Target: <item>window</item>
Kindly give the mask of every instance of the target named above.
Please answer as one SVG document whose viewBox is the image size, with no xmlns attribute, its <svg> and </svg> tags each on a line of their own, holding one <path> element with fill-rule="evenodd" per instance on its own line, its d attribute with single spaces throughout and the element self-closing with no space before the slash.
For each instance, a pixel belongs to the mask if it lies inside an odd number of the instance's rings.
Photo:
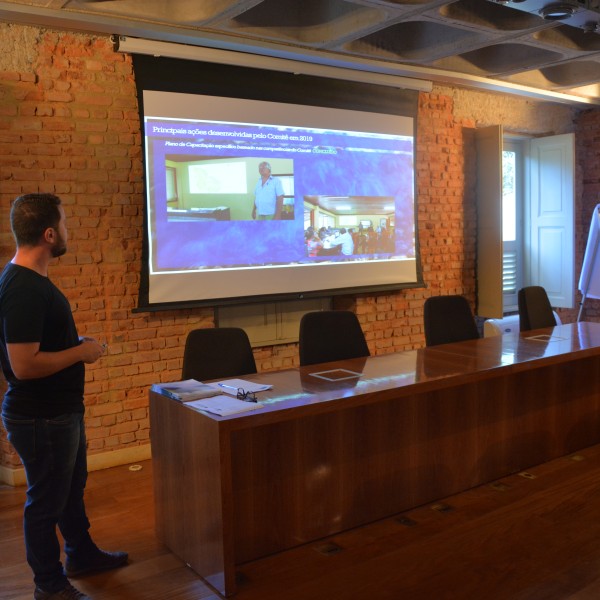
<svg viewBox="0 0 600 600">
<path fill-rule="evenodd" d="M 166 195 L 168 203 L 177 202 L 178 200 L 177 180 L 176 169 L 173 167 L 166 167 Z"/>
<path fill-rule="evenodd" d="M 502 160 L 502 241 L 503 245 L 502 266 L 502 287 L 504 312 L 517 311 L 517 292 L 523 285 L 523 173 L 523 142 L 505 140 L 503 145 Z"/>
<path fill-rule="evenodd" d="M 348 227 L 354 227 L 358 226 L 358 223 L 356 215 L 339 215 L 338 220 L 339 226 Z"/>
<path fill-rule="evenodd" d="M 212 162 L 208 161 L 198 164 L 192 164 L 188 166 L 189 178 L 189 190 L 191 194 L 247 194 L 247 179 L 246 166 L 245 162 L 232 160 L 233 161 L 226 161 Z"/>
<path fill-rule="evenodd" d="M 283 219 L 294 220 L 294 206 L 295 202 L 294 197 L 294 174 L 274 174 L 272 175 L 280 180 L 284 192 L 283 205 Z"/>
<path fill-rule="evenodd" d="M 336 223 L 335 222 L 335 218 L 332 216 L 324 213 L 320 213 L 319 216 L 318 228 L 325 227 L 335 227 Z"/>
<path fill-rule="evenodd" d="M 312 218 L 312 211 L 309 209 L 305 208 L 304 211 L 304 230 L 306 231 L 309 227 L 313 225 Z"/>
<path fill-rule="evenodd" d="M 294 174 L 274 174 L 273 176 L 279 179 L 282 185 L 284 193 L 284 197 L 294 197 Z"/>
<path fill-rule="evenodd" d="M 517 311 L 517 292 L 522 286 L 539 285 L 546 289 L 552 306 L 556 308 L 573 308 L 575 296 L 574 262 L 574 134 L 526 139 L 503 137 L 501 126 L 490 126 L 476 131 L 477 157 L 477 205 L 478 219 L 477 252 L 477 315 L 486 318 L 501 318 L 504 314 Z"/>
</svg>

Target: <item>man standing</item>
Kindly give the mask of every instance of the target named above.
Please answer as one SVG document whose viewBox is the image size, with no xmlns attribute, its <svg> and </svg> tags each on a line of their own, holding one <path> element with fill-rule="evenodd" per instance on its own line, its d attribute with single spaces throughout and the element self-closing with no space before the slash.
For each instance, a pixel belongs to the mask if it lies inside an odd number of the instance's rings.
<svg viewBox="0 0 600 600">
<path fill-rule="evenodd" d="M 84 502 L 84 492 L 87 476 L 86 447 L 83 400 L 85 363 L 94 363 L 102 356 L 105 348 L 94 339 L 78 337 L 68 300 L 48 278 L 48 266 L 51 260 L 65 253 L 67 248 L 67 231 L 64 211 L 59 197 L 49 194 L 30 194 L 17 197 L 11 209 L 11 226 L 17 245 L 16 254 L 0 275 L 0 363 L 8 385 L 2 407 L 2 417 L 9 439 L 23 462 L 27 479 L 27 496 L 24 512 L 24 534 L 27 560 L 33 572 L 35 585 L 34 600 L 85 600 L 89 598 L 72 586 L 67 578 L 122 566 L 129 560 L 126 552 L 103 552 L 91 540 Z M 60 546 L 56 530 L 57 525 L 63 537 L 66 559 L 64 571 L 60 559 Z"/>
<path fill-rule="evenodd" d="M 346 256 L 352 255 L 354 251 L 354 244 L 352 236 L 344 227 L 339 230 L 340 235 L 329 241 L 329 245 L 332 247 L 337 246 L 341 246 L 341 253 Z"/>
<path fill-rule="evenodd" d="M 262 220 L 280 220 L 283 203 L 283 187 L 280 180 L 271 176 L 271 167 L 268 162 L 264 161 L 259 164 L 260 178 L 255 187 L 255 198 L 252 213 L 252 218 Z"/>
</svg>

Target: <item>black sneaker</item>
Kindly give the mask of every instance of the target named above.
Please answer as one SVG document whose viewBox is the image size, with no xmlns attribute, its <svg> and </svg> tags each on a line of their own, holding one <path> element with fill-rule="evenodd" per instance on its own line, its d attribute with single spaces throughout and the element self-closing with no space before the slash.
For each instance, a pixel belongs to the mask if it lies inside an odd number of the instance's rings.
<svg viewBox="0 0 600 600">
<path fill-rule="evenodd" d="M 55 592 L 47 592 L 36 586 L 34 593 L 34 600 L 91 600 L 91 598 L 78 590 L 69 583 L 65 587 L 59 591 Z"/>
<path fill-rule="evenodd" d="M 120 567 L 126 564 L 128 560 L 128 552 L 111 552 L 99 550 L 93 557 L 82 562 L 67 558 L 65 562 L 65 566 L 64 570 L 67 577 L 76 577 L 91 573 L 108 570 Z"/>
</svg>

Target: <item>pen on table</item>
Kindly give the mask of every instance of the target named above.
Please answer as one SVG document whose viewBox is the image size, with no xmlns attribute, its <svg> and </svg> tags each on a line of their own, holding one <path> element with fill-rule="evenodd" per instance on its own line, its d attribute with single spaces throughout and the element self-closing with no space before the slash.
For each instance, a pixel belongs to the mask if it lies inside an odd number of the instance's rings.
<svg viewBox="0 0 600 600">
<path fill-rule="evenodd" d="M 218 386 L 221 387 L 234 390 L 237 392 L 238 388 L 233 386 L 228 385 L 220 383 L 219 382 Z"/>
</svg>

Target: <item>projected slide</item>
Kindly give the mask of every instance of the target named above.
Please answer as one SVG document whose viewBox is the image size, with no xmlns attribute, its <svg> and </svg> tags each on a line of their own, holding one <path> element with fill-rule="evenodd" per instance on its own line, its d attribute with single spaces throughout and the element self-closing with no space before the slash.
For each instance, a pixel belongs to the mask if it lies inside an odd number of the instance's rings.
<svg viewBox="0 0 600 600">
<path fill-rule="evenodd" d="M 415 280 L 414 184 L 412 118 L 272 103 L 159 92 L 144 92 L 150 291 L 150 298 L 158 301 L 307 291 L 326 288 L 316 286 L 342 287 Z M 334 265 L 354 268 L 332 271 Z"/>
</svg>

